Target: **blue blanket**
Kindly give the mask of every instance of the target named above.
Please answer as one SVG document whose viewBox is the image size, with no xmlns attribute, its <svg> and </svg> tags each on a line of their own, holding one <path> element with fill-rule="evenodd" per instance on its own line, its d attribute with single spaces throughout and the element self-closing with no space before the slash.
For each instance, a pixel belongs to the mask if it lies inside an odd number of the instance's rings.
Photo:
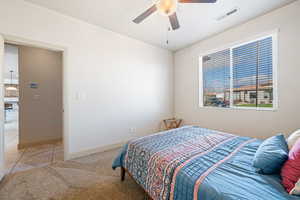
<svg viewBox="0 0 300 200">
<path fill-rule="evenodd" d="M 153 135 L 130 141 L 122 150 L 113 163 L 113 168 L 120 167 L 125 167 L 140 186 L 155 200 L 190 200 L 194 199 L 209 200 L 239 200 L 244 199 L 257 200 L 261 199 L 270 200 L 300 199 L 300 197 L 292 196 L 285 192 L 280 179 L 280 175 L 263 175 L 256 173 L 256 169 L 252 165 L 254 154 L 262 141 L 246 137 L 241 137 L 213 130 L 192 126 L 188 126 L 177 129 L 163 132 Z"/>
</svg>

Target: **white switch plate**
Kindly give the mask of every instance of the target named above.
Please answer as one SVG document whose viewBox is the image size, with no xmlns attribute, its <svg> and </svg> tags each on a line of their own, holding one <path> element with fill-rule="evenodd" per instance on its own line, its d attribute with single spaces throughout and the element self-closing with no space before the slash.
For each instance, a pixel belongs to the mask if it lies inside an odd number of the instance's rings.
<svg viewBox="0 0 300 200">
<path fill-rule="evenodd" d="M 80 92 L 76 92 L 75 96 L 75 100 L 86 100 L 87 96 L 86 93 Z"/>
<path fill-rule="evenodd" d="M 33 99 L 36 100 L 40 99 L 40 95 L 37 95 L 37 94 L 33 96 Z"/>
</svg>

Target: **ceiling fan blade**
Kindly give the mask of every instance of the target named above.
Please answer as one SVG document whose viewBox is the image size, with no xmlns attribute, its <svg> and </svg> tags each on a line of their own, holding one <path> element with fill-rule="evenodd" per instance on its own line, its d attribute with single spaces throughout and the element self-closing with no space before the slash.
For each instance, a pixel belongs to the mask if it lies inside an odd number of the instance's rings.
<svg viewBox="0 0 300 200">
<path fill-rule="evenodd" d="M 176 11 L 175 13 L 169 16 L 169 19 L 173 30 L 175 30 L 179 28 L 180 28 L 179 22 L 177 16 Z"/>
<path fill-rule="evenodd" d="M 218 1 L 216 0 L 179 0 L 180 3 L 215 3 Z"/>
<path fill-rule="evenodd" d="M 156 5 L 154 5 L 148 9 L 143 13 L 137 17 L 132 21 L 137 24 L 138 24 L 142 22 L 144 20 L 149 16 L 154 13 L 157 9 Z"/>
</svg>

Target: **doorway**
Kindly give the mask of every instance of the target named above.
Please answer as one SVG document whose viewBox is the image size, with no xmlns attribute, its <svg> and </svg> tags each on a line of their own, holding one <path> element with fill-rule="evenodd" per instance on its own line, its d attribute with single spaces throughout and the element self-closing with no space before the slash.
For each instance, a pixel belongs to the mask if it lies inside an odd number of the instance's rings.
<svg viewBox="0 0 300 200">
<path fill-rule="evenodd" d="M 18 151 L 17 149 L 19 141 L 19 66 L 18 47 L 14 45 L 6 44 L 4 46 L 4 62 L 3 71 L 4 77 L 3 81 L 4 85 L 4 143 L 5 147 L 4 151 L 7 159 L 6 158 L 5 168 L 8 168 L 12 160 L 17 159 L 15 155 L 16 155 Z"/>
<path fill-rule="evenodd" d="M 5 110 L 4 141 L 5 150 L 4 171 L 7 175 L 51 164 L 63 160 L 63 145 L 62 141 L 63 135 L 63 116 L 62 67 L 62 51 L 55 51 L 43 48 L 10 43 L 6 43 L 4 47 L 4 106 Z"/>
</svg>

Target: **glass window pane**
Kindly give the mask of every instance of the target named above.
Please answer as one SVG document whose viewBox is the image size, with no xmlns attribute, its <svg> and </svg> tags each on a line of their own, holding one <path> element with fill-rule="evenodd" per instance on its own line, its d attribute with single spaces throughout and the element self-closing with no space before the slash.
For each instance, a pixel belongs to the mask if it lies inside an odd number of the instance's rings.
<svg viewBox="0 0 300 200">
<path fill-rule="evenodd" d="M 272 37 L 259 41 L 259 49 L 258 53 L 259 57 L 258 62 L 259 63 L 258 68 L 258 107 L 264 107 L 268 108 L 273 107 L 273 60 L 272 41 Z"/>
<path fill-rule="evenodd" d="M 230 49 L 225 50 L 202 57 L 203 70 L 203 94 L 204 106 L 221 107 L 230 107 Z"/>
<path fill-rule="evenodd" d="M 233 105 L 239 107 L 273 107 L 273 84 L 272 80 L 273 75 L 272 50 L 272 37 L 262 40 L 243 45 L 232 50 L 233 68 Z"/>
</svg>

